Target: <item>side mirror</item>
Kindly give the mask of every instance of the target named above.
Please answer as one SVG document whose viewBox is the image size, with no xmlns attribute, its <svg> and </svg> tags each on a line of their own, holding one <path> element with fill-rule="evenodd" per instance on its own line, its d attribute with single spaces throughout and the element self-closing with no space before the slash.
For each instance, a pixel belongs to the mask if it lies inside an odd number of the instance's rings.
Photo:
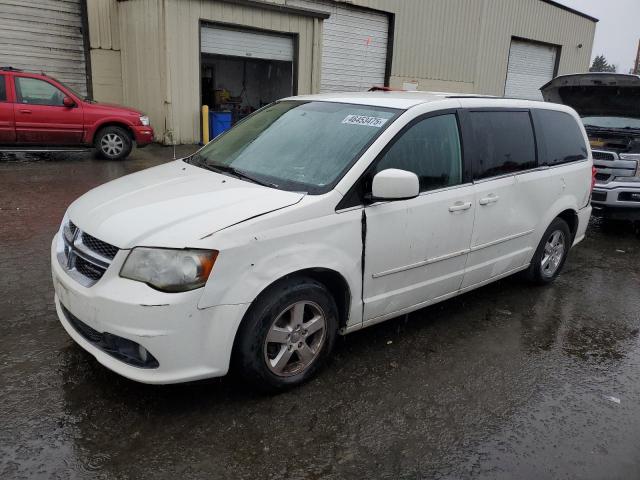
<svg viewBox="0 0 640 480">
<path fill-rule="evenodd" d="M 67 96 L 66 95 L 63 99 L 63 105 L 68 108 L 71 108 L 76 106 L 76 104 L 74 100 Z"/>
<path fill-rule="evenodd" d="M 398 169 L 386 169 L 376 174 L 373 179 L 372 186 L 372 200 L 397 200 L 413 198 L 419 196 L 419 178 L 415 173 Z"/>
</svg>

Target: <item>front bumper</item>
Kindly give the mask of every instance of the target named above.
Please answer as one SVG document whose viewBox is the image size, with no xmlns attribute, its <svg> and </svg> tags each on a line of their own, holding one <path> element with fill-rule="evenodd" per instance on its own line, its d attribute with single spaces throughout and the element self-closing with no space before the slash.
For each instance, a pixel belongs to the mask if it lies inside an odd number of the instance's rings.
<svg viewBox="0 0 640 480">
<path fill-rule="evenodd" d="M 93 286 L 86 288 L 70 277 L 59 264 L 56 254 L 57 235 L 53 241 L 51 253 L 52 273 L 55 292 L 55 304 L 60 322 L 73 340 L 90 353 L 103 365 L 121 375 L 139 382 L 155 384 L 177 383 L 225 375 L 228 370 L 235 333 L 249 304 L 223 305 L 199 310 L 197 306 L 202 290 L 172 294 L 156 291 L 141 283 L 120 278 L 118 273 L 128 251 L 120 251 L 102 278 Z M 145 348 L 157 361 L 157 366 L 146 368 L 129 364 L 100 347 L 99 343 L 91 340 L 73 325 L 68 313 L 96 332 L 105 333 L 133 342 Z"/>
<path fill-rule="evenodd" d="M 592 196 L 593 216 L 624 220 L 640 220 L 640 183 L 634 182 L 620 182 L 614 181 L 604 184 L 597 183 L 594 188 Z"/>
<path fill-rule="evenodd" d="M 136 142 L 136 146 L 140 147 L 145 146 L 153 142 L 154 136 L 154 129 L 150 126 L 133 126 L 132 128 Z"/>
</svg>

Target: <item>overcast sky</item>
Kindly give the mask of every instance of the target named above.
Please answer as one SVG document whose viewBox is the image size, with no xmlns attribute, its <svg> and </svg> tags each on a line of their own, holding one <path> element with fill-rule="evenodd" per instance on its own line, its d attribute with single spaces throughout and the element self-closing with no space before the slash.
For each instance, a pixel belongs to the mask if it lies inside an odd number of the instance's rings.
<svg viewBox="0 0 640 480">
<path fill-rule="evenodd" d="M 596 28 L 595 42 L 591 58 L 603 53 L 609 62 L 618 65 L 618 73 L 628 73 L 633 66 L 640 37 L 640 0 L 555 0 L 563 4 L 597 18 L 600 20 Z"/>
</svg>

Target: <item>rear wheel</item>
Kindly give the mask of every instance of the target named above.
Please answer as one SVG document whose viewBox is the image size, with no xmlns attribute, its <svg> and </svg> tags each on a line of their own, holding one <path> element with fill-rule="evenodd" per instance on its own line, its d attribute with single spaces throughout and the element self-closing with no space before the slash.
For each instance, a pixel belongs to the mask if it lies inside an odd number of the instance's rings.
<svg viewBox="0 0 640 480">
<path fill-rule="evenodd" d="M 547 284 L 552 282 L 560 273 L 568 254 L 572 242 L 572 238 L 570 230 L 566 222 L 560 218 L 556 218 L 551 224 L 545 232 L 535 253 L 527 273 L 528 278 L 534 282 L 540 284 Z"/>
<path fill-rule="evenodd" d="M 287 280 L 271 288 L 258 299 L 247 314 L 237 335 L 236 345 L 234 349 L 234 365 L 245 379 L 260 389 L 273 392 L 296 386 L 312 378 L 322 366 L 332 351 L 336 335 L 338 322 L 336 305 L 334 299 L 322 284 L 310 278 L 297 278 Z"/>
<path fill-rule="evenodd" d="M 133 141 L 128 131 L 122 127 L 112 126 L 101 129 L 96 136 L 95 142 L 95 146 L 102 157 L 111 160 L 120 160 L 126 158 L 131 152 L 133 145 Z"/>
</svg>

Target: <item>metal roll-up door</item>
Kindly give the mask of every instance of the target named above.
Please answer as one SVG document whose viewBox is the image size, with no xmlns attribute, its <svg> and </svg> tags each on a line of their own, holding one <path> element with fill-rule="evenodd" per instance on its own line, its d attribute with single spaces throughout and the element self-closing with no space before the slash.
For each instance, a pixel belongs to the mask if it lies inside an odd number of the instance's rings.
<svg viewBox="0 0 640 480">
<path fill-rule="evenodd" d="M 364 91 L 374 85 L 381 86 L 385 84 L 389 27 L 389 20 L 387 15 L 383 13 L 319 0 L 288 0 L 287 4 L 328 12 L 331 16 L 323 22 L 323 46 L 321 76 L 321 92 L 344 91 Z"/>
<path fill-rule="evenodd" d="M 294 49 L 293 38 L 289 36 L 257 32 L 246 31 L 208 26 L 203 26 L 201 33 L 201 53 L 240 57 L 284 61 L 294 61 Z"/>
<path fill-rule="evenodd" d="M 505 97 L 535 100 L 543 100 L 540 88 L 554 78 L 559 47 L 513 39 L 511 45 L 509 56 L 507 78 L 505 88 Z"/>
<path fill-rule="evenodd" d="M 81 0 L 1 0 L 0 5 L 0 66 L 8 66 L 37 73 L 44 72 L 59 80 L 83 95 L 87 95 L 87 73 L 86 69 Z"/>
</svg>

